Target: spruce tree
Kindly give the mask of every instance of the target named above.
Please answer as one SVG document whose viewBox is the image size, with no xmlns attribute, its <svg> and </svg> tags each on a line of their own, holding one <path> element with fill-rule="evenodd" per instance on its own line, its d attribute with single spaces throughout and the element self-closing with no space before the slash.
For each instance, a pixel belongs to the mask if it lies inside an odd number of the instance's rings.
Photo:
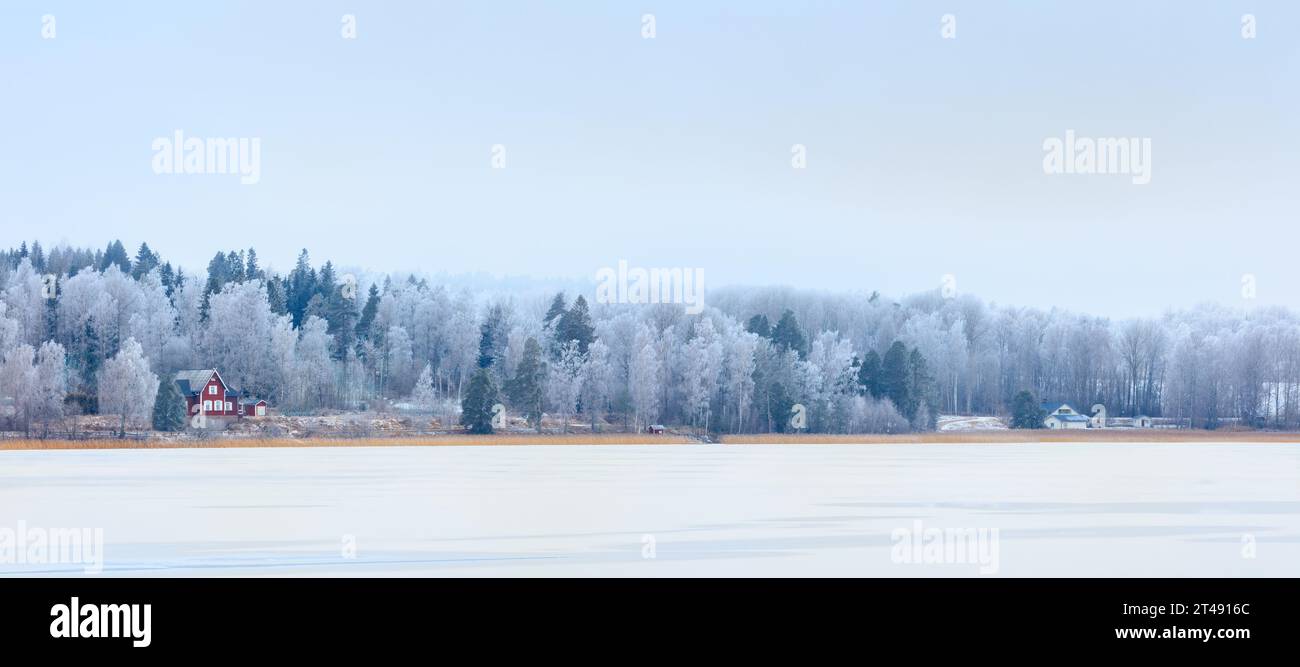
<svg viewBox="0 0 1300 667">
<path fill-rule="evenodd" d="M 787 309 L 782 315 L 776 326 L 772 331 L 772 341 L 781 351 L 795 350 L 801 360 L 807 355 L 807 342 L 793 312 Z"/>
<path fill-rule="evenodd" d="M 755 334 L 764 338 L 771 338 L 772 334 L 770 323 L 766 315 L 760 314 L 756 314 L 747 321 L 745 327 L 746 331 Z"/>
<path fill-rule="evenodd" d="M 185 401 L 174 381 L 165 378 L 159 385 L 153 410 L 152 422 L 154 430 L 168 432 L 173 432 L 183 430 L 186 424 Z"/>
<path fill-rule="evenodd" d="M 572 341 L 577 341 L 579 353 L 585 355 L 594 339 L 594 329 L 586 300 L 583 296 L 578 296 L 571 308 L 562 315 L 556 327 L 556 340 L 561 347 Z"/>
<path fill-rule="evenodd" d="M 910 380 L 911 376 L 906 346 L 900 341 L 895 341 L 888 349 L 882 361 L 881 368 L 879 386 L 881 396 L 890 400 L 898 411 L 910 421 L 913 417 L 915 406 L 911 398 Z"/>
<path fill-rule="evenodd" d="M 485 369 L 480 368 L 473 376 L 462 400 L 462 409 L 461 422 L 471 434 L 493 434 L 492 419 L 493 415 L 492 410 L 498 399 L 496 387 Z"/>
<path fill-rule="evenodd" d="M 356 335 L 358 339 L 367 341 L 372 339 L 374 322 L 380 301 L 380 295 L 378 285 L 372 284 L 369 289 L 366 303 L 362 309 L 361 314 L 356 327 Z"/>
<path fill-rule="evenodd" d="M 1046 411 L 1042 409 L 1041 405 L 1037 398 L 1028 390 L 1024 390 L 1017 393 L 1013 399 L 1011 425 L 1012 429 L 1039 429 L 1044 428 L 1043 421 L 1046 417 Z"/>
<path fill-rule="evenodd" d="M 150 249 L 147 243 L 142 243 L 136 255 L 136 258 L 131 270 L 131 274 L 134 279 L 138 280 L 145 276 L 159 264 L 160 257 Z"/>
<path fill-rule="evenodd" d="M 492 368 L 497 361 L 504 355 L 507 339 L 507 325 L 505 311 L 500 305 L 493 305 L 480 328 L 480 338 L 478 364 L 479 368 Z"/>
<path fill-rule="evenodd" d="M 881 394 L 880 382 L 881 368 L 881 359 L 875 350 L 869 350 L 862 360 L 858 369 L 857 380 L 860 387 L 860 392 L 873 398 L 880 398 Z"/>
<path fill-rule="evenodd" d="M 910 376 L 909 381 L 911 407 L 910 405 L 912 427 L 917 430 L 933 430 L 936 426 L 938 414 L 937 391 L 934 380 L 929 371 L 927 363 L 919 349 L 913 348 L 909 355 L 908 362 Z"/>
<path fill-rule="evenodd" d="M 560 292 L 555 295 L 549 308 L 543 319 L 543 330 L 549 330 L 557 324 L 559 318 L 564 315 L 567 309 L 564 293 Z"/>
<path fill-rule="evenodd" d="M 287 304 L 285 294 L 285 282 L 272 276 L 265 284 L 266 288 L 268 305 L 272 313 L 276 315 L 283 315 L 288 313 Z"/>
<path fill-rule="evenodd" d="M 131 262 L 128 253 L 120 240 L 115 240 L 109 244 L 104 252 L 99 259 L 98 266 L 101 271 L 107 269 L 111 266 L 116 266 L 124 273 L 130 273 L 131 269 Z"/>
<path fill-rule="evenodd" d="M 769 394 L 769 402 L 768 407 L 769 415 L 772 420 L 774 430 L 779 433 L 784 433 L 789 427 L 794 403 L 782 384 L 778 382 L 772 385 Z"/>
<path fill-rule="evenodd" d="M 285 292 L 287 312 L 291 315 L 294 327 L 299 327 L 306 318 L 306 311 L 309 304 L 316 291 L 316 274 L 310 263 L 310 258 L 307 250 L 303 249 L 298 258 L 295 267 L 289 274 L 286 280 L 286 288 Z"/>
<path fill-rule="evenodd" d="M 265 277 L 260 268 L 256 252 L 251 246 L 247 251 L 245 269 L 245 275 L 247 280 L 262 279 Z"/>
<path fill-rule="evenodd" d="M 526 342 L 522 356 L 516 368 L 515 374 L 508 385 L 509 398 L 513 407 L 524 415 L 530 424 L 540 432 L 543 407 L 543 400 L 547 369 L 541 348 L 536 339 L 530 337 Z"/>
</svg>

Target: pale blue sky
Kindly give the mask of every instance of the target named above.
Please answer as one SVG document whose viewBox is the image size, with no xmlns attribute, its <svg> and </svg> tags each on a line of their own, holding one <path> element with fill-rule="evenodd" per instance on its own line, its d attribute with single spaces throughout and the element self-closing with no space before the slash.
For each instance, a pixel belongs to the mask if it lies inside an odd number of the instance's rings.
<svg viewBox="0 0 1300 667">
<path fill-rule="evenodd" d="M 585 277 L 622 259 L 647 267 L 703 267 L 708 285 L 765 284 L 903 294 L 937 287 L 943 274 L 956 275 L 958 289 L 1003 303 L 1066 308 L 1112 316 L 1150 314 L 1207 300 L 1239 304 L 1241 274 L 1256 274 L 1260 302 L 1300 307 L 1300 230 L 1300 5 L 1293 2 L 666 2 L 657 0 L 582 2 L 87 2 L 7 0 L 0 7 L 0 223 L 5 247 L 30 239 L 96 246 L 118 237 L 133 249 L 143 240 L 190 268 L 202 268 L 216 250 L 255 245 L 264 260 L 285 269 L 304 245 L 316 259 L 382 270 Z M 1042 142 L 1071 129 L 1081 136 L 1152 138 L 1152 183 L 1136 187 L 1127 176 L 1049 176 L 1042 173 Z M 198 137 L 260 137 L 261 183 L 244 187 L 235 176 L 154 175 L 150 142 L 177 129 Z M 807 145 L 808 169 L 791 169 L 790 146 Z M 957 39 L 940 38 L 940 16 L 957 16 Z M 341 16 L 357 15 L 358 39 L 341 38 Z M 1257 16 L 1258 38 L 1241 39 L 1243 13 Z M 490 147 L 506 146 L 507 169 L 490 168 Z M 656 16 L 657 38 L 640 38 L 643 13 Z M 41 39 L 43 14 L 56 16 L 56 39 Z"/>
</svg>

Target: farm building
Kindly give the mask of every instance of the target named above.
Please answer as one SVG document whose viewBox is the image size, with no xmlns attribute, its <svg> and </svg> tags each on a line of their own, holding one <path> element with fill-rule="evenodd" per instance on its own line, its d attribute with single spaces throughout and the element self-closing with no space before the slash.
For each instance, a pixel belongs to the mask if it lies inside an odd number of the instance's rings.
<svg viewBox="0 0 1300 667">
<path fill-rule="evenodd" d="M 1045 412 L 1044 427 L 1051 429 L 1085 429 L 1089 427 L 1089 418 L 1079 413 L 1066 403 L 1045 402 L 1040 405 Z"/>
<path fill-rule="evenodd" d="M 238 390 L 229 386 L 216 369 L 177 371 L 174 380 L 186 401 L 186 411 L 189 416 L 202 414 L 220 424 L 224 424 L 225 420 L 266 415 L 267 405 L 266 400 L 251 398 L 242 398 Z"/>
<path fill-rule="evenodd" d="M 1092 416 L 1089 422 L 1089 428 L 1154 428 L 1154 423 L 1151 417 L 1140 415 L 1133 417 L 1108 417 L 1104 404 L 1096 404 L 1091 407 Z"/>
</svg>

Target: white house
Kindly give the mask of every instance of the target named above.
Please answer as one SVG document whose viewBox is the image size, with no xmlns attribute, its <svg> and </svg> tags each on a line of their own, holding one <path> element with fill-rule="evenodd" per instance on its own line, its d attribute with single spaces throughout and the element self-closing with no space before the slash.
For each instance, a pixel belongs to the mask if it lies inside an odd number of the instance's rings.
<svg viewBox="0 0 1300 667">
<path fill-rule="evenodd" d="M 1040 405 L 1047 414 L 1044 420 L 1044 427 L 1051 429 L 1086 429 L 1089 425 L 1089 418 L 1077 412 L 1069 405 L 1064 403 L 1044 402 Z"/>
</svg>

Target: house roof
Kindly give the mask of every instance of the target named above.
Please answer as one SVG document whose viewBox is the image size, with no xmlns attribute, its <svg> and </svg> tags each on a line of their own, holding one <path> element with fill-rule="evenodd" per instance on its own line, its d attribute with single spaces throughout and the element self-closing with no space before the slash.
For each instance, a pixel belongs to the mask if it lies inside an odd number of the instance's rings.
<svg viewBox="0 0 1300 667">
<path fill-rule="evenodd" d="M 1049 415 L 1049 418 L 1054 418 L 1060 421 L 1067 422 L 1085 422 L 1089 421 L 1089 418 L 1078 414 L 1070 414 L 1066 415 Z"/>
<path fill-rule="evenodd" d="M 227 385 L 215 369 L 203 369 L 201 370 L 183 370 L 176 373 L 174 379 L 183 395 L 197 396 L 215 373 L 225 389 L 225 396 L 229 399 L 238 399 L 240 391 Z"/>
<path fill-rule="evenodd" d="M 1044 401 L 1040 403 L 1040 407 L 1045 411 L 1050 414 L 1063 407 L 1071 407 L 1067 403 L 1059 401 Z"/>
<path fill-rule="evenodd" d="M 202 370 L 183 370 L 176 373 L 174 380 L 178 385 L 182 394 L 194 395 L 198 394 L 216 372 L 215 369 L 206 369 Z"/>
</svg>

